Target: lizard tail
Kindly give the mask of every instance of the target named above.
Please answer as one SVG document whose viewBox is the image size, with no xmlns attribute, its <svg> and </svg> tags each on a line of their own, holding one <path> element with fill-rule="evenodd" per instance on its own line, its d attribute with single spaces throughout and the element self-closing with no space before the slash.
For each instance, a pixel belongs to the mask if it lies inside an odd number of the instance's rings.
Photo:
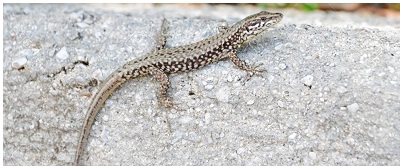
<svg viewBox="0 0 400 166">
<path fill-rule="evenodd" d="M 80 157 L 82 156 L 84 149 L 85 145 L 86 145 L 91 127 L 97 114 L 103 105 L 105 101 L 111 94 L 111 93 L 123 83 L 127 81 L 127 79 L 119 76 L 118 73 L 114 73 L 116 74 L 111 74 L 100 86 L 100 87 L 94 96 L 88 110 L 87 110 L 85 118 L 83 123 L 82 128 L 79 139 L 78 144 L 77 150 L 75 155 L 74 164 L 76 166 L 79 164 Z"/>
</svg>

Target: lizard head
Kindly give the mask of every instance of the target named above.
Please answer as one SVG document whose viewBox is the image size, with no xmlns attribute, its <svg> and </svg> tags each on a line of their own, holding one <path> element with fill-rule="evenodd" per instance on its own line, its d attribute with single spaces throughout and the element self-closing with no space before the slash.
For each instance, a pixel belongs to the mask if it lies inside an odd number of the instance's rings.
<svg viewBox="0 0 400 166">
<path fill-rule="evenodd" d="M 276 24 L 281 21 L 281 20 L 283 16 L 281 13 L 272 13 L 264 11 L 255 14 L 247 17 L 241 21 L 239 23 L 239 30 L 241 38 L 245 41 L 246 41 L 254 37 L 263 31 Z"/>
</svg>

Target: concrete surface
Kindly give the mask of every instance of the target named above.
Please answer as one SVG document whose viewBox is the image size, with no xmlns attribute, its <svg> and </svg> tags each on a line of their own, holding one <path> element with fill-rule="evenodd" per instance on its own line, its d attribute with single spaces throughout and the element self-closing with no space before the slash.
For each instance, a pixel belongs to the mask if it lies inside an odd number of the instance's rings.
<svg viewBox="0 0 400 166">
<path fill-rule="evenodd" d="M 238 69 L 230 61 L 221 61 L 197 71 L 170 76 L 172 87 L 169 92 L 177 105 L 186 111 L 165 110 L 157 106 L 156 91 L 157 83 L 149 77 L 132 80 L 126 83 L 107 100 L 104 108 L 97 117 L 81 162 L 86 165 L 182 165 L 400 165 L 400 19 L 361 14 L 320 11 L 305 13 L 290 9 L 280 10 L 269 10 L 284 13 L 284 18 L 281 23 L 243 47 L 239 52 L 239 56 L 252 64 L 264 63 L 261 67 L 269 71 L 246 81 L 246 73 Z M 230 25 L 249 15 L 265 9 L 258 8 L 211 5 L 185 6 L 165 5 L 101 5 L 67 4 L 46 5 L 4 4 L 4 51 L 4 88 L 4 122 L 4 165 L 60 165 L 71 164 L 76 148 L 80 128 L 90 101 L 89 95 L 97 89 L 96 81 L 101 82 L 114 70 L 124 63 L 149 51 L 153 47 L 155 33 L 159 29 L 162 18 L 166 18 L 170 25 L 168 47 L 191 43 L 216 34 L 223 18 Z"/>
</svg>

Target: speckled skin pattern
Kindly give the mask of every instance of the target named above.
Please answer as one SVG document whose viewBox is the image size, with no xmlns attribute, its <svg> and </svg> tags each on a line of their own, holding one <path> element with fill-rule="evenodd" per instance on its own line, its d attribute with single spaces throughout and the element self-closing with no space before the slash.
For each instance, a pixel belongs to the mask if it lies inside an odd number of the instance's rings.
<svg viewBox="0 0 400 166">
<path fill-rule="evenodd" d="M 166 36 L 164 35 L 167 31 L 166 20 L 163 20 L 160 33 L 157 40 L 155 49 L 146 54 L 125 64 L 109 75 L 107 79 L 101 84 L 99 89 L 94 96 L 85 117 L 79 139 L 76 153 L 74 161 L 74 165 L 78 165 L 88 138 L 91 127 L 97 114 L 107 98 L 111 95 L 113 91 L 126 81 L 133 78 L 149 75 L 153 76 L 160 84 L 157 95 L 158 100 L 161 105 L 165 107 L 175 107 L 171 99 L 166 95 L 170 84 L 167 74 L 171 73 L 184 72 L 195 70 L 217 61 L 228 58 L 238 67 L 252 73 L 264 71 L 262 70 L 257 70 L 256 67 L 248 65 L 237 56 L 236 51 L 240 46 L 260 33 L 279 22 L 282 19 L 283 15 L 279 13 L 271 13 L 264 11 L 247 17 L 230 27 L 224 27 L 219 34 L 210 37 L 198 42 L 187 45 L 170 48 L 164 48 L 166 41 Z"/>
</svg>

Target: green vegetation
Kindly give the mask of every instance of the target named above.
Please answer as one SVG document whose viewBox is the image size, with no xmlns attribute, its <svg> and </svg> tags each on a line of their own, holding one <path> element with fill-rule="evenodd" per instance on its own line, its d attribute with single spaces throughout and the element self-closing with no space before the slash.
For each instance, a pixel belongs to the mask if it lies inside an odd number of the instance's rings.
<svg viewBox="0 0 400 166">
<path fill-rule="evenodd" d="M 256 5 L 260 7 L 277 8 L 296 8 L 300 9 L 304 11 L 312 11 L 318 9 L 318 5 L 315 3 L 295 3 L 297 4 L 289 3 L 260 3 Z"/>
</svg>

